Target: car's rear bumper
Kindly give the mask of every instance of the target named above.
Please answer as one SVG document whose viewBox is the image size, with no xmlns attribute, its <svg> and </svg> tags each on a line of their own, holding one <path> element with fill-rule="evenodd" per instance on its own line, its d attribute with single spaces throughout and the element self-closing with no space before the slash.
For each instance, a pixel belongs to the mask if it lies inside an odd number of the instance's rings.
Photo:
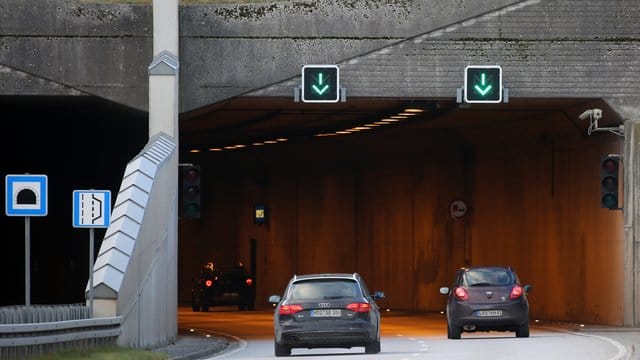
<svg viewBox="0 0 640 360">
<path fill-rule="evenodd" d="M 293 324 L 281 326 L 276 332 L 276 342 L 282 345 L 286 345 L 293 348 L 308 348 L 337 347 L 348 348 L 356 346 L 363 346 L 377 339 L 377 330 L 369 322 L 361 321 L 340 321 L 331 325 L 314 322 L 306 324 Z"/>
<path fill-rule="evenodd" d="M 529 314 L 528 303 L 521 301 L 513 302 L 493 304 L 469 304 L 462 302 L 456 303 L 454 307 L 449 310 L 449 322 L 454 325 L 460 327 L 467 331 L 499 330 L 514 331 L 519 326 L 523 325 L 529 321 Z M 502 316 L 487 316 L 485 317 L 477 315 L 479 310 L 501 310 Z"/>
</svg>

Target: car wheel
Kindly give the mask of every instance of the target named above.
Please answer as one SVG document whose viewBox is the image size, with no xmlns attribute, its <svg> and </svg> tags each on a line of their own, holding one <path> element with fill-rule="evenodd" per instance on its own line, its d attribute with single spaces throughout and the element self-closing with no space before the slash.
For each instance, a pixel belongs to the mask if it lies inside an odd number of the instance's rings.
<svg viewBox="0 0 640 360">
<path fill-rule="evenodd" d="M 288 346 L 279 344 L 274 340 L 274 348 L 275 356 L 279 357 L 282 356 L 287 356 L 291 355 L 291 350 Z"/>
<path fill-rule="evenodd" d="M 248 310 L 255 310 L 255 305 L 254 303 L 250 303 L 247 307 Z"/>
<path fill-rule="evenodd" d="M 202 305 L 201 307 L 203 312 L 208 312 L 209 310 L 209 305 Z"/>
<path fill-rule="evenodd" d="M 200 311 L 200 307 L 196 305 L 192 305 L 192 309 L 194 312 L 198 312 Z"/>
<path fill-rule="evenodd" d="M 365 344 L 365 353 L 368 354 L 376 354 L 380 352 L 381 348 L 380 341 L 378 340 L 375 341 L 370 343 Z"/>
<path fill-rule="evenodd" d="M 530 336 L 529 326 L 529 322 L 528 321 L 524 324 L 519 326 L 516 330 L 516 337 L 521 338 L 526 338 Z"/>
<path fill-rule="evenodd" d="M 449 339 L 460 339 L 462 330 L 461 328 L 449 323 L 447 323 L 447 335 Z"/>
</svg>

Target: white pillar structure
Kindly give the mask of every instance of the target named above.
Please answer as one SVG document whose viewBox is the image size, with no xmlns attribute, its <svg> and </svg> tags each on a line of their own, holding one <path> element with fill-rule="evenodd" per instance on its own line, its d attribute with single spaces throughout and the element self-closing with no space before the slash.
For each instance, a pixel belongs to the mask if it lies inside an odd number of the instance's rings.
<svg viewBox="0 0 640 360">
<path fill-rule="evenodd" d="M 177 140 L 178 138 L 179 86 L 179 15 L 178 0 L 153 0 L 153 60 L 149 68 L 149 134 L 150 138 L 161 131 Z"/>
<path fill-rule="evenodd" d="M 166 296 L 165 311 L 166 321 L 164 339 L 173 339 L 177 335 L 178 319 L 177 313 L 178 301 L 178 194 L 179 158 L 179 20 L 179 0 L 153 0 L 153 59 L 149 67 L 149 139 L 161 133 L 169 135 L 175 141 L 175 154 L 167 165 L 166 179 L 163 180 L 167 190 L 164 206 L 168 211 L 167 224 L 165 224 L 167 231 L 164 246 L 163 257 L 166 265 L 164 293 L 159 296 Z"/>
</svg>

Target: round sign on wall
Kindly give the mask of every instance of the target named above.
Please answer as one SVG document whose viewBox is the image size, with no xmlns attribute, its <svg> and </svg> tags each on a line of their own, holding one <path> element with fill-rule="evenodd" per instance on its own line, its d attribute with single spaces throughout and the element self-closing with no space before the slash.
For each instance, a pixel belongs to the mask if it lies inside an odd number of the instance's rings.
<svg viewBox="0 0 640 360">
<path fill-rule="evenodd" d="M 461 200 L 454 200 L 450 205 L 450 211 L 452 218 L 456 219 L 465 216 L 467 212 L 467 206 L 465 202 Z"/>
</svg>

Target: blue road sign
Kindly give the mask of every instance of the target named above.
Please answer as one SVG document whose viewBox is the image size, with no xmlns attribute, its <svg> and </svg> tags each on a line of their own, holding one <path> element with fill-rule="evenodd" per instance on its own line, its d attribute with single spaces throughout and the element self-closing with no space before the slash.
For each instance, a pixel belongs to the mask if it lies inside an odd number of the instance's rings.
<svg viewBox="0 0 640 360">
<path fill-rule="evenodd" d="M 107 228 L 110 224 L 111 200 L 110 191 L 106 190 L 73 190 L 73 227 L 80 228 Z"/>
<path fill-rule="evenodd" d="M 5 180 L 5 189 L 6 203 L 5 210 L 7 216 L 47 216 L 47 175 L 41 175 L 21 174 L 23 175 L 6 175 Z"/>
</svg>

